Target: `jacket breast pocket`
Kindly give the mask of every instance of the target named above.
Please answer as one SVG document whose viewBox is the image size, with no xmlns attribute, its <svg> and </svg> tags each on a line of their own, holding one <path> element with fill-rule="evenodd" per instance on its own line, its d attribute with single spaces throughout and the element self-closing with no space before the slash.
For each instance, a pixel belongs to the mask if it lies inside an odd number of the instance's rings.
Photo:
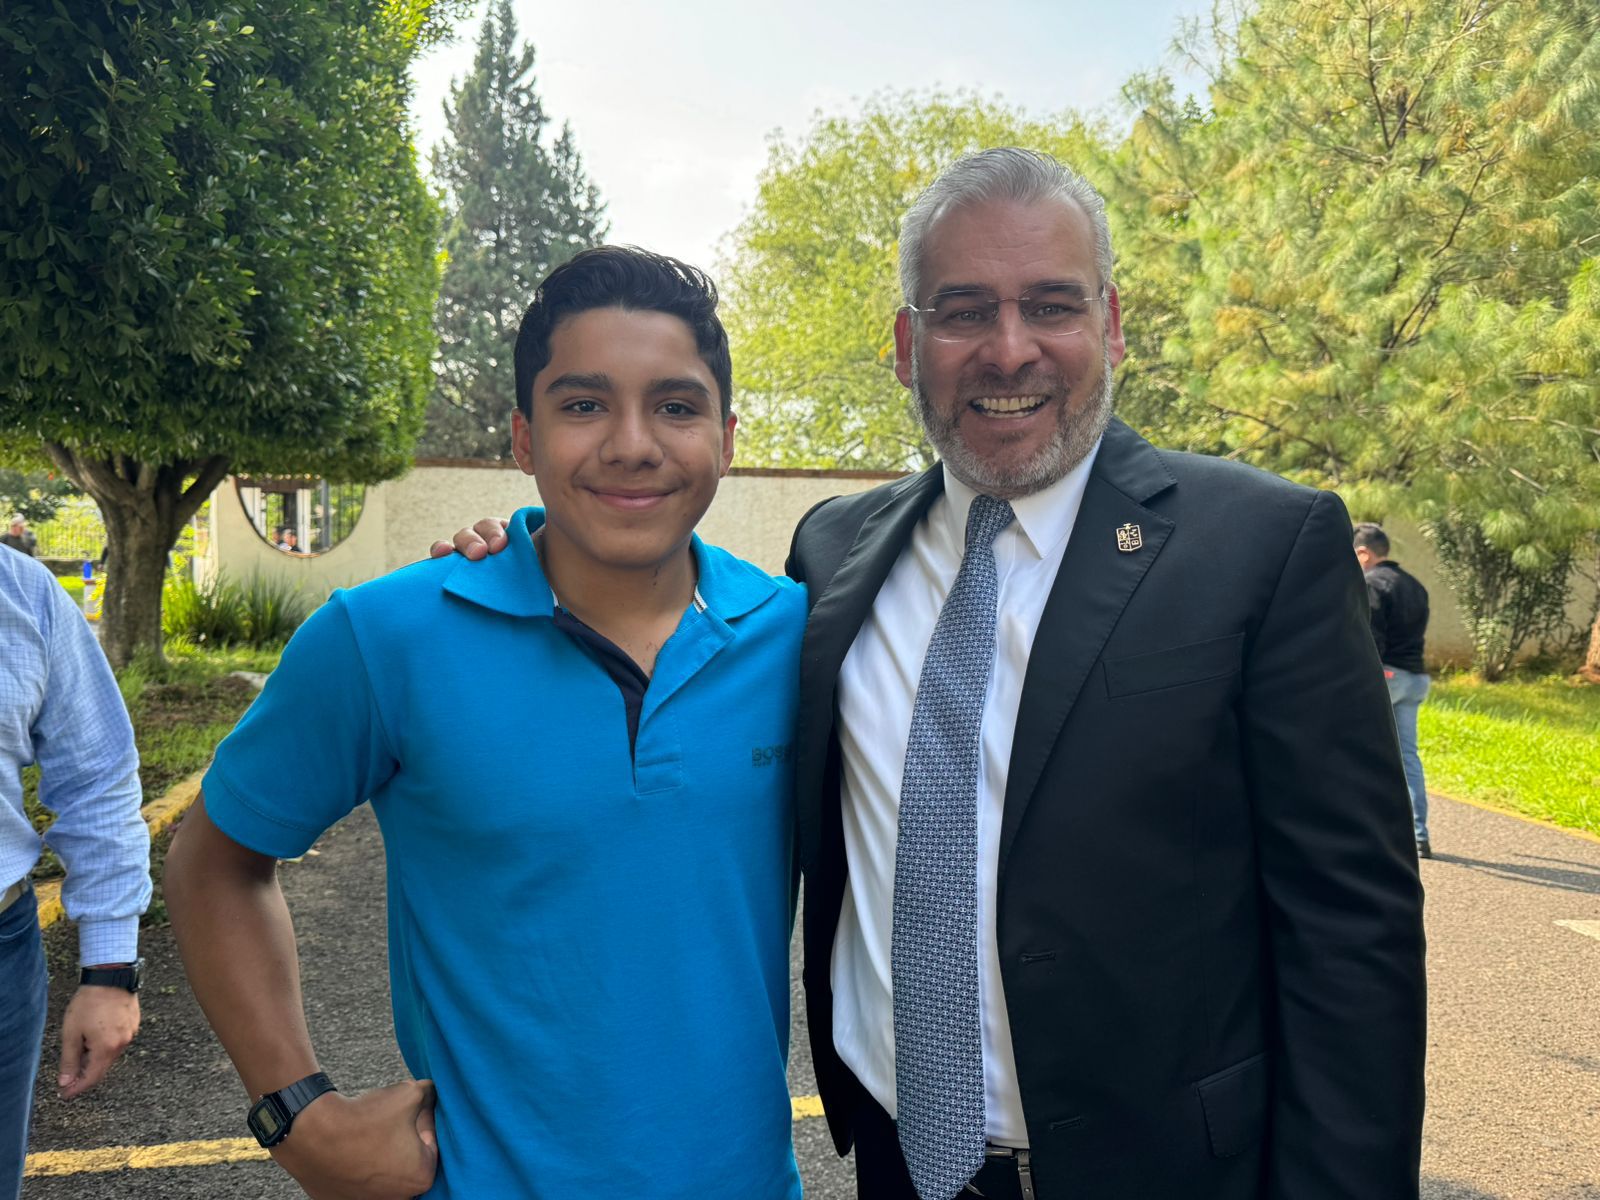
<svg viewBox="0 0 1600 1200">
<path fill-rule="evenodd" d="M 1199 1081 L 1195 1086 L 1202 1106 L 1213 1155 L 1218 1158 L 1228 1158 L 1242 1153 L 1260 1140 L 1265 1121 L 1268 1098 L 1268 1061 L 1265 1054 L 1259 1054 Z"/>
<path fill-rule="evenodd" d="M 1243 633 L 1107 661 L 1103 665 L 1108 698 L 1113 698 L 1208 681 L 1237 674 L 1241 668 Z"/>
</svg>

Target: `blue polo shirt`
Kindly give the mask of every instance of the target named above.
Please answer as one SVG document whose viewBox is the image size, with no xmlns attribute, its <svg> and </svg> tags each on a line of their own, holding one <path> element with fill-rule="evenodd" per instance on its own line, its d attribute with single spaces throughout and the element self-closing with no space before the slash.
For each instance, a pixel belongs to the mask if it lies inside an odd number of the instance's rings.
<svg viewBox="0 0 1600 1200">
<path fill-rule="evenodd" d="M 786 1078 L 793 791 L 791 762 L 804 605 L 803 591 L 694 538 L 703 610 L 692 605 L 656 659 L 631 756 L 622 694 L 604 667 L 552 622 L 552 596 L 530 538 L 544 512 L 529 508 L 513 517 L 508 550 L 477 563 L 458 557 L 419 563 L 333 597 L 297 631 L 258 700 L 221 746 L 203 784 L 208 814 L 233 840 L 264 854 L 293 858 L 356 805 L 370 799 L 382 829 L 387 863 L 390 961 L 396 1034 L 409 1069 L 437 1083 L 440 1172 L 429 1198 L 799 1197 Z"/>
</svg>

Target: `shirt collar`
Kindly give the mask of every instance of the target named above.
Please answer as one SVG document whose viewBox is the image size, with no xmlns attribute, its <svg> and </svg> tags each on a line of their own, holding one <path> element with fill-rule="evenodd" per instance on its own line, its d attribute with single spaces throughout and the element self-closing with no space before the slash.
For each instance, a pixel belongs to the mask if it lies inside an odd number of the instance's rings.
<svg viewBox="0 0 1600 1200">
<path fill-rule="evenodd" d="M 545 509 L 533 505 L 517 510 L 507 525 L 507 549 L 474 562 L 460 556 L 442 584 L 445 591 L 493 611 L 520 617 L 553 617 L 555 601 L 531 537 L 545 522 Z M 757 607 L 778 590 L 775 581 L 720 550 L 706 546 L 696 533 L 690 536 L 698 570 L 697 596 L 709 611 L 725 620 L 741 616 Z"/>
<path fill-rule="evenodd" d="M 1010 501 L 1022 539 L 1037 559 L 1043 559 L 1067 538 L 1077 517 L 1092 468 L 1102 443 L 1098 439 L 1090 452 L 1068 473 L 1044 489 Z M 947 464 L 943 466 L 946 504 L 935 506 L 928 519 L 947 521 L 957 547 L 963 547 L 969 509 L 977 491 L 953 475 Z"/>
</svg>

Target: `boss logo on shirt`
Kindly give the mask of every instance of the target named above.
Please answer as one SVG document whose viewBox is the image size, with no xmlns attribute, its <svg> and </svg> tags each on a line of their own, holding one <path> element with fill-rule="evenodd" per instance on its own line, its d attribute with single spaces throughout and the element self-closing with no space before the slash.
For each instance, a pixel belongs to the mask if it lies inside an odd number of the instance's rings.
<svg viewBox="0 0 1600 1200">
<path fill-rule="evenodd" d="M 794 756 L 794 746 L 792 742 L 783 744 L 752 748 L 752 765 L 756 767 L 766 767 L 791 762 Z"/>
</svg>

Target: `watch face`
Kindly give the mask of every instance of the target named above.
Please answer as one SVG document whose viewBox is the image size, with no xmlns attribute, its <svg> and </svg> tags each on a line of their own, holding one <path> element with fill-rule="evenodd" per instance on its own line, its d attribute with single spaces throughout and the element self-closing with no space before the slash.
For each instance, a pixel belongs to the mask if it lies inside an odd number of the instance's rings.
<svg viewBox="0 0 1600 1200">
<path fill-rule="evenodd" d="M 286 1133 L 288 1126 L 287 1116 L 280 1107 L 280 1103 L 275 1096 L 269 1095 L 256 1103 L 248 1113 L 247 1123 L 260 1145 L 269 1148 L 278 1143 Z"/>
</svg>

